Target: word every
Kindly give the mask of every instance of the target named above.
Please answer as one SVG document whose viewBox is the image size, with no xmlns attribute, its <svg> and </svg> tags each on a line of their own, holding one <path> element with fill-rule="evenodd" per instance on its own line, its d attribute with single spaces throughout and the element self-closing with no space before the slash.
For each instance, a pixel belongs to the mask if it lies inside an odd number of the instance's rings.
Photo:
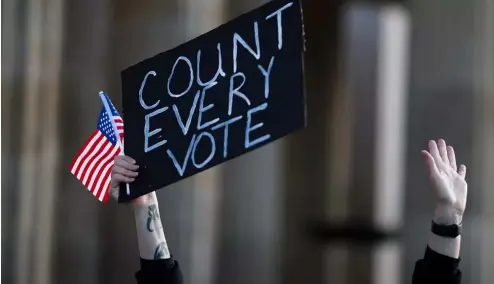
<svg viewBox="0 0 494 284">
<path fill-rule="evenodd" d="M 186 56 L 179 56 L 175 61 L 167 78 L 166 92 L 168 97 L 163 100 L 176 101 L 165 106 L 159 98 L 160 94 L 145 92 L 146 84 L 154 77 L 161 76 L 154 70 L 148 71 L 142 81 L 139 91 L 139 104 L 145 111 L 151 111 L 144 116 L 144 153 L 149 153 L 166 146 L 170 139 L 174 140 L 178 137 L 165 137 L 165 131 L 157 125 L 156 121 L 163 121 L 162 116 L 172 115 L 180 129 L 182 137 L 192 134 L 186 151 L 180 160 L 171 148 L 166 149 L 166 153 L 173 163 L 180 176 L 184 175 L 190 160 L 196 169 L 201 169 L 207 166 L 215 157 L 226 160 L 230 143 L 242 143 L 245 150 L 270 140 L 271 136 L 264 127 L 265 133 L 255 135 L 254 131 L 261 132 L 264 125 L 262 113 L 269 108 L 270 86 L 270 79 L 276 57 L 270 49 L 262 49 L 260 38 L 264 39 L 263 45 L 275 45 L 274 50 L 281 51 L 283 47 L 283 30 L 282 20 L 284 11 L 292 6 L 292 1 L 265 17 L 266 25 L 276 25 L 276 36 L 260 37 L 259 21 L 253 21 L 253 44 L 249 45 L 239 33 L 234 33 L 232 38 L 233 42 L 231 57 L 224 57 L 221 43 L 217 43 L 217 65 L 216 72 L 207 72 L 215 75 L 205 82 L 201 77 L 201 49 L 195 53 L 195 64 Z M 241 140 L 239 136 L 229 137 L 230 127 L 242 128 L 243 136 Z M 218 139 L 222 139 L 222 157 L 216 157 Z M 239 58 L 239 48 L 251 55 L 249 60 Z M 193 94 L 192 104 L 185 104 L 181 99 Z M 229 76 L 225 71 L 225 66 L 233 66 Z M 198 154 L 199 149 L 209 149 L 205 155 L 203 150 Z M 257 123 L 253 122 L 255 114 L 258 114 Z M 211 68 L 210 64 L 205 64 L 202 68 Z M 260 59 L 269 64 L 259 64 Z M 196 123 L 191 123 L 196 116 Z M 268 21 L 275 18 L 276 22 Z M 182 111 L 186 106 L 188 111 Z M 185 72 L 176 71 L 185 69 Z M 165 80 L 156 80 L 160 82 Z"/>
</svg>

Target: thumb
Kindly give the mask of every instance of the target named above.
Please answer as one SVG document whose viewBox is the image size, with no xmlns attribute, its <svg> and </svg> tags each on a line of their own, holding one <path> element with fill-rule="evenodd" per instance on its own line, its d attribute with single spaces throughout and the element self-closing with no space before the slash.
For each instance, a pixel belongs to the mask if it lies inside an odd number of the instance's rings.
<svg viewBox="0 0 494 284">
<path fill-rule="evenodd" d="M 422 155 L 429 169 L 429 172 L 431 176 L 436 174 L 437 172 L 438 174 L 438 169 L 435 162 L 433 157 L 432 156 L 428 151 L 424 150 L 421 151 Z"/>
</svg>

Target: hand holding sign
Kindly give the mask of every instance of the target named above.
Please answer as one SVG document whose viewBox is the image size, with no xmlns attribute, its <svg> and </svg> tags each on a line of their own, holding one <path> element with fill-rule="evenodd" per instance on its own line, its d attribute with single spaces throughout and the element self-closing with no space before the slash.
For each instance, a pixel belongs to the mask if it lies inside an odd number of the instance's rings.
<svg viewBox="0 0 494 284">
<path fill-rule="evenodd" d="M 121 202 L 139 196 L 170 184 L 245 153 L 282 137 L 305 125 L 305 103 L 303 83 L 303 37 L 300 5 L 298 1 L 277 0 L 269 3 L 200 37 L 131 67 L 122 72 L 122 82 L 126 139 L 125 152 L 136 159 L 141 168 L 139 176 L 132 185 L 130 196 L 120 195 Z"/>
<path fill-rule="evenodd" d="M 117 156 L 114 160 L 114 164 L 112 168 L 111 177 L 111 188 L 119 187 L 121 183 L 129 183 L 133 182 L 138 175 L 137 171 L 139 167 L 134 159 L 127 156 Z"/>
</svg>

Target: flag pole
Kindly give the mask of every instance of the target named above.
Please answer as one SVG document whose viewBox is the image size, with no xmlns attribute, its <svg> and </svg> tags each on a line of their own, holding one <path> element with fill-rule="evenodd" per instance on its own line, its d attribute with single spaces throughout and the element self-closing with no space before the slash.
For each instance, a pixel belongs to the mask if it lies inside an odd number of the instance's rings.
<svg viewBox="0 0 494 284">
<path fill-rule="evenodd" d="M 105 93 L 102 91 L 100 91 L 99 94 L 101 100 L 102 100 L 105 110 L 107 114 L 110 119 L 110 122 L 113 128 L 114 133 L 118 141 L 120 142 L 122 151 L 121 153 L 123 156 L 124 152 L 124 146 L 123 141 L 120 141 L 120 137 L 118 134 L 117 128 L 113 119 L 112 118 L 111 110 L 105 97 Z M 130 187 L 128 183 L 126 183 L 126 191 L 127 195 L 130 195 Z"/>
</svg>

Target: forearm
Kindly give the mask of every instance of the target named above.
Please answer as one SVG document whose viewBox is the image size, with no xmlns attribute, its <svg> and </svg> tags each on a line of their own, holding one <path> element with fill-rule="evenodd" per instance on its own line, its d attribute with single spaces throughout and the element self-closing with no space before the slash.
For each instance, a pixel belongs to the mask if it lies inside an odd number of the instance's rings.
<svg viewBox="0 0 494 284">
<path fill-rule="evenodd" d="M 431 232 L 429 236 L 428 248 L 427 248 L 423 259 L 417 261 L 413 277 L 412 283 L 416 284 L 433 283 L 444 283 L 457 284 L 461 283 L 461 272 L 458 270 L 461 239 L 461 236 L 454 238 L 443 237 L 436 235 Z M 449 225 L 454 223 L 458 224 L 461 223 L 461 218 L 450 218 L 451 214 L 441 214 L 446 211 L 436 209 L 433 220 L 437 224 Z"/>
<path fill-rule="evenodd" d="M 428 246 L 434 251 L 440 254 L 453 258 L 458 259 L 460 254 L 461 240 L 461 236 L 454 238 L 449 238 L 438 236 L 432 233 L 430 233 Z M 437 206 L 435 212 L 433 221 L 438 224 L 448 225 L 455 224 L 460 224 L 462 221 L 462 216 L 456 213 L 452 210 L 446 207 L 442 206 Z"/>
<path fill-rule="evenodd" d="M 166 241 L 160 217 L 157 198 L 154 192 L 147 195 L 142 201 L 133 204 L 133 208 L 136 222 L 138 245 L 141 258 L 150 260 L 159 259 L 165 259 L 170 258 L 170 253 Z"/>
<path fill-rule="evenodd" d="M 461 236 L 453 239 L 451 238 L 447 238 L 435 235 L 430 232 L 429 242 L 428 244 L 429 248 L 438 253 L 452 258 L 458 259 L 460 254 Z"/>
</svg>

